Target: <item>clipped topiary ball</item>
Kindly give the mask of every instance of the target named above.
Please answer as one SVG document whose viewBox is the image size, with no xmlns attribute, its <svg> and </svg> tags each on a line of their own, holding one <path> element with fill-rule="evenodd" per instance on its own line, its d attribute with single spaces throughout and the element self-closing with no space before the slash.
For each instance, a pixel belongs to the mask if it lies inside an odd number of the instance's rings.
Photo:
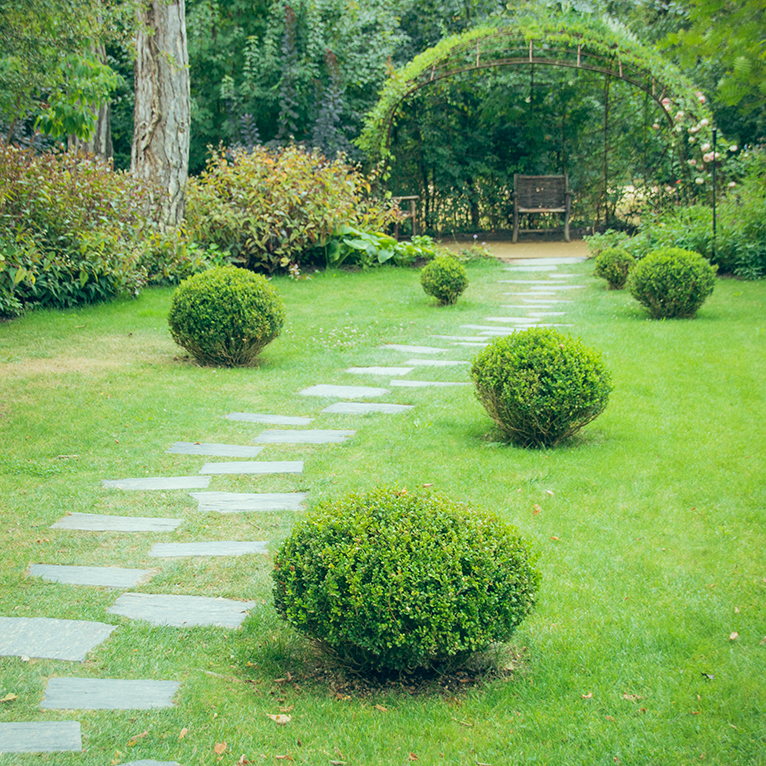
<svg viewBox="0 0 766 766">
<path fill-rule="evenodd" d="M 471 371 L 478 399 L 506 437 L 516 444 L 527 447 L 552 447 L 569 437 L 593 420 L 605 409 L 612 388 L 610 375 L 597 352 L 586 347 L 579 339 L 545 328 L 533 328 L 499 338 L 475 356 Z"/>
<path fill-rule="evenodd" d="M 629 277 L 628 287 L 633 297 L 648 309 L 652 318 L 684 318 L 693 317 L 704 302 L 712 293 L 715 286 L 717 267 L 710 264 L 707 260 L 697 253 L 679 248 L 667 247 L 651 252 L 636 264 Z"/>
<path fill-rule="evenodd" d="M 595 261 L 595 275 L 606 280 L 610 290 L 620 290 L 624 288 L 630 271 L 635 263 L 633 256 L 625 250 L 620 248 L 607 248 L 600 252 Z"/>
<path fill-rule="evenodd" d="M 282 300 L 278 292 L 264 276 L 231 266 L 215 268 L 184 280 L 174 292 L 168 317 L 171 334 L 175 342 L 190 352 L 200 365 L 232 367 L 253 365 L 260 351 L 278 336 L 284 323 L 285 314 Z"/>
<path fill-rule="evenodd" d="M 448 255 L 436 257 L 421 270 L 421 284 L 427 295 L 435 296 L 441 305 L 451 305 L 455 303 L 460 295 L 464 292 L 468 285 L 468 280 L 465 267 L 453 256 Z"/>
<path fill-rule="evenodd" d="M 352 494 L 320 505 L 294 528 L 277 553 L 273 573 L 275 606 L 280 616 L 343 663 L 361 672 L 405 672 L 461 660 L 495 642 L 504 642 L 533 607 L 541 576 L 535 567 L 537 557 L 515 529 L 495 516 L 434 494 L 414 495 L 398 488 L 377 488 L 364 494 Z"/>
</svg>

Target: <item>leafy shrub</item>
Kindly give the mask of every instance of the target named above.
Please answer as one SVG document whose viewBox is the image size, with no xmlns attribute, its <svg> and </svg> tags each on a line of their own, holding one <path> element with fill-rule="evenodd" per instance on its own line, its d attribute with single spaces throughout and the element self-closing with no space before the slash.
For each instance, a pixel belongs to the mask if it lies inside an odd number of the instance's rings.
<svg viewBox="0 0 766 766">
<path fill-rule="evenodd" d="M 419 496 L 394 488 L 377 488 L 365 494 L 353 494 L 321 504 L 295 528 L 276 554 L 273 574 L 275 607 L 285 620 L 348 665 L 365 672 L 409 671 L 463 658 L 496 642 L 506 641 L 534 605 L 541 574 L 534 567 L 537 558 L 515 529 L 494 516 L 435 494 Z"/>
<path fill-rule="evenodd" d="M 468 285 L 468 280 L 465 268 L 454 256 L 446 255 L 435 258 L 421 270 L 421 284 L 427 295 L 435 296 L 441 305 L 451 305 L 455 303 L 460 295 L 464 292 Z"/>
<path fill-rule="evenodd" d="M 183 226 L 154 232 L 146 239 L 146 246 L 142 255 L 139 266 L 145 274 L 147 283 L 158 285 L 174 285 L 189 277 L 217 266 L 230 265 L 230 258 L 214 244 L 206 248 L 190 240 Z"/>
<path fill-rule="evenodd" d="M 4 145 L 0 150 L 0 233 L 4 255 L 0 265 L 0 310 L 7 314 L 17 313 L 20 305 L 36 304 L 44 306 L 63 307 L 107 299 L 121 293 L 138 293 L 146 278 L 139 264 L 144 246 L 144 236 L 150 224 L 143 213 L 147 189 L 129 175 L 113 171 L 109 163 L 68 153 L 55 152 L 39 153 Z"/>
<path fill-rule="evenodd" d="M 311 152 L 292 144 L 279 150 L 256 145 L 250 153 L 240 150 L 214 152 L 200 177 L 189 181 L 186 219 L 191 238 L 205 247 L 213 245 L 228 253 L 241 265 L 251 270 L 269 273 L 295 265 L 308 265 L 317 257 L 317 265 L 325 265 L 322 248 L 344 224 L 366 231 L 377 231 L 396 218 L 396 213 L 391 207 L 369 197 L 369 183 L 359 172 L 339 159 L 330 162 L 316 151 Z"/>
<path fill-rule="evenodd" d="M 633 297 L 648 309 L 652 318 L 677 318 L 692 317 L 713 291 L 715 284 L 717 267 L 709 264 L 700 254 L 678 248 L 663 248 L 653 252 L 637 263 L 628 280 L 628 287 Z"/>
<path fill-rule="evenodd" d="M 392 262 L 395 266 L 409 266 L 420 260 L 432 260 L 440 249 L 429 236 L 414 236 L 411 241 L 399 241 L 384 233 L 366 231 L 344 224 L 333 232 L 332 236 L 321 249 L 326 267 L 355 266 L 366 268 Z"/>
<path fill-rule="evenodd" d="M 599 353 L 586 347 L 579 339 L 544 328 L 531 329 L 496 339 L 475 357 L 471 370 L 477 397 L 505 436 L 518 445 L 530 447 L 552 447 L 569 437 L 593 420 L 605 409 L 611 389 L 611 378 L 602 361 Z"/>
<path fill-rule="evenodd" d="M 636 260 L 626 250 L 618 248 L 607 248 L 600 252 L 595 261 L 595 275 L 606 280 L 610 289 L 615 290 L 623 290 L 630 271 Z"/>
<path fill-rule="evenodd" d="M 231 266 L 215 268 L 189 278 L 180 284 L 173 295 L 168 320 L 173 340 L 190 352 L 200 365 L 216 365 L 228 367 L 252 365 L 261 349 L 279 335 L 284 322 L 284 307 L 278 292 L 265 277 Z"/>
</svg>

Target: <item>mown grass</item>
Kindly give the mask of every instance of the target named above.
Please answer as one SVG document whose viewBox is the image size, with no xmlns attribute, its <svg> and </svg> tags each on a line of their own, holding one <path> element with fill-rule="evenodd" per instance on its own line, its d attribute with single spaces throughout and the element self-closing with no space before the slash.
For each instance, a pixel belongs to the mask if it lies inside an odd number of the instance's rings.
<svg viewBox="0 0 766 766">
<path fill-rule="evenodd" d="M 385 400 L 416 405 L 407 415 L 344 416 L 320 414 L 329 401 L 302 397 L 295 392 L 314 383 L 386 384 L 343 373 L 348 366 L 401 364 L 409 357 L 377 348 L 385 342 L 443 345 L 432 334 L 463 335 L 460 324 L 481 324 L 507 302 L 500 263 L 480 263 L 469 266 L 470 287 L 456 307 L 437 308 L 424 297 L 412 270 L 317 274 L 307 281 L 276 280 L 286 302 L 290 324 L 253 370 L 217 370 L 192 366 L 170 339 L 165 320 L 171 289 L 149 289 L 138 299 L 74 311 L 34 313 L 0 327 L 0 526 L 4 542 L 0 581 L 0 615 L 95 619 L 120 626 L 83 664 L 0 657 L 0 696 L 18 695 L 0 706 L 1 721 L 80 720 L 86 752 L 79 754 L 0 756 L 0 764 L 48 763 L 90 766 L 151 758 L 188 765 L 219 763 L 216 744 L 227 743 L 220 762 L 282 763 L 329 764 L 510 764 L 675 766 L 696 763 L 750 766 L 766 763 L 766 481 L 766 320 L 766 284 L 722 280 L 695 320 L 650 322 L 625 293 L 606 291 L 587 262 L 573 267 L 588 284 L 566 309 L 574 332 L 603 353 L 616 385 L 608 410 L 569 444 L 552 451 L 523 450 L 503 444 L 469 387 L 429 390 L 395 388 Z M 347 694 L 300 676 L 315 663 L 308 647 L 277 620 L 269 599 L 269 557 L 162 560 L 147 557 L 154 541 L 266 539 L 274 546 L 288 533 L 296 514 L 202 515 L 186 492 L 122 492 L 101 488 L 102 478 L 196 474 L 205 458 L 164 453 L 174 441 L 250 443 L 262 428 L 221 417 L 232 410 L 313 416 L 313 428 L 357 428 L 348 444 L 311 446 L 268 445 L 260 459 L 305 459 L 303 476 L 213 477 L 210 489 L 249 491 L 309 490 L 311 502 L 381 482 L 416 488 L 424 484 L 501 513 L 537 543 L 544 577 L 538 610 L 517 630 L 512 649 L 523 658 L 514 673 L 451 693 L 409 694 L 400 687 L 365 695 Z M 106 614 L 117 595 L 111 590 L 46 583 L 26 576 L 31 563 L 113 565 L 158 569 L 141 591 L 222 596 L 260 602 L 241 630 L 158 628 Z M 64 675 L 182 680 L 177 706 L 156 711 L 39 711 L 47 677 Z M 172 517 L 186 520 L 175 533 L 92 533 L 49 529 L 66 512 Z M 437 380 L 468 380 L 466 369 L 417 370 L 408 377 Z M 455 346 L 445 357 L 470 360 L 473 350 Z M 293 717 L 285 727 L 267 717 L 283 710 Z"/>
</svg>

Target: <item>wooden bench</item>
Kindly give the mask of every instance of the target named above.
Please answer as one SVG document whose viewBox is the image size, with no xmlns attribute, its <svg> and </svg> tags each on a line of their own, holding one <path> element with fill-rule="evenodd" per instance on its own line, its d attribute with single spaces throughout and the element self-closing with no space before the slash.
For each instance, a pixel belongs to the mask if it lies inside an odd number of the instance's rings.
<svg viewBox="0 0 766 766">
<path fill-rule="evenodd" d="M 564 213 L 564 241 L 570 241 L 569 228 L 572 195 L 568 187 L 568 179 L 567 175 L 553 176 L 532 176 L 515 174 L 513 198 L 514 203 L 513 224 L 513 242 L 517 243 L 519 213 Z"/>
</svg>

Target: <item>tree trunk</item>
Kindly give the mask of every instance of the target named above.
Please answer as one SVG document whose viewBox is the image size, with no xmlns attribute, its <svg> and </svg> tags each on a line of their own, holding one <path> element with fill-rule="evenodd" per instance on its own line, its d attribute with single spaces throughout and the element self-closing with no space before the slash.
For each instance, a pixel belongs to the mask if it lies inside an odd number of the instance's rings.
<svg viewBox="0 0 766 766">
<path fill-rule="evenodd" d="M 131 158 L 131 172 L 139 178 L 148 182 L 156 188 L 155 204 L 160 224 L 164 226 L 175 226 L 182 222 L 185 206 L 185 193 L 188 171 L 190 136 L 190 92 L 185 14 L 185 0 L 170 3 L 154 0 L 140 13 L 135 70 L 135 97 L 134 130 Z"/>
<path fill-rule="evenodd" d="M 69 135 L 67 141 L 68 150 L 92 155 L 104 159 L 111 159 L 113 155 L 113 149 L 111 133 L 111 108 L 109 102 L 105 101 L 96 107 L 90 107 L 95 119 L 94 133 L 90 140 L 80 139 L 73 135 Z M 106 51 L 103 43 L 94 43 L 91 49 L 99 58 L 102 63 L 106 61 Z"/>
</svg>

